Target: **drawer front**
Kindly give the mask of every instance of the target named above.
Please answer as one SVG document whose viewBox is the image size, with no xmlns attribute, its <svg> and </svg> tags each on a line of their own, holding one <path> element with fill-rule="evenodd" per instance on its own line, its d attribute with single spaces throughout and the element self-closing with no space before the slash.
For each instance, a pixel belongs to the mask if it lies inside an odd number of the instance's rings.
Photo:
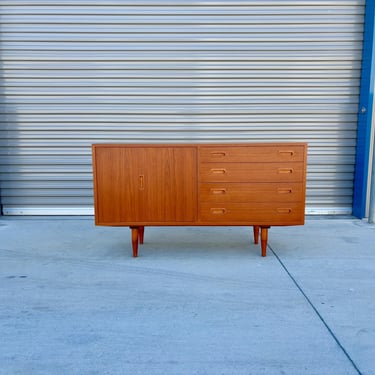
<svg viewBox="0 0 375 375">
<path fill-rule="evenodd" d="M 290 163 L 292 162 L 278 163 L 261 163 L 201 163 L 199 170 L 201 182 L 287 182 L 299 182 L 303 181 L 304 171 L 304 164 L 301 162 Z"/>
<path fill-rule="evenodd" d="M 202 222 L 217 223 L 229 223 L 243 225 L 253 225 L 262 224 L 275 225 L 302 224 L 304 221 L 304 205 L 300 203 L 269 203 L 265 202 L 249 203 L 239 203 L 215 204 L 204 202 L 200 206 L 200 210 L 199 217 Z"/>
<path fill-rule="evenodd" d="M 304 201 L 304 189 L 302 183 L 296 183 L 291 183 L 204 183 L 200 185 L 199 192 L 200 202 L 225 202 L 227 203 L 244 202 L 300 202 Z"/>
<path fill-rule="evenodd" d="M 305 145 L 293 145 L 287 144 L 283 145 L 241 146 L 201 146 L 199 153 L 201 162 L 259 162 L 260 160 L 264 162 L 294 161 L 304 161 L 305 155 Z"/>
</svg>

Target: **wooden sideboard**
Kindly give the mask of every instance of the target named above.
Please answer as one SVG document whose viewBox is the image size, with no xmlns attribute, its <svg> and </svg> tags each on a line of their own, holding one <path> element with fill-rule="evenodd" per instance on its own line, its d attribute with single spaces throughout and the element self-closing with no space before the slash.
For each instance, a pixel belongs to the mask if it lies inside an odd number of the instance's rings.
<svg viewBox="0 0 375 375">
<path fill-rule="evenodd" d="M 138 256 L 138 244 L 143 242 L 144 226 L 253 226 L 254 242 L 258 244 L 259 232 L 261 239 L 261 255 L 266 256 L 268 229 L 272 226 L 304 225 L 307 143 L 239 143 L 237 144 L 97 144 L 92 146 L 93 159 L 95 216 L 95 225 L 114 226 L 127 226 L 131 227 L 133 256 Z"/>
</svg>

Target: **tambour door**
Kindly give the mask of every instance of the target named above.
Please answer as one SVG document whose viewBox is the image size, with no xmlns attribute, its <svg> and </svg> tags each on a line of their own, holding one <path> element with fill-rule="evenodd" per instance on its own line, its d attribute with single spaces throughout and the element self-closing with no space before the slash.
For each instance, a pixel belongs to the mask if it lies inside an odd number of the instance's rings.
<svg viewBox="0 0 375 375">
<path fill-rule="evenodd" d="M 95 207 L 97 224 L 110 225 L 129 225 L 143 223 L 186 222 L 194 221 L 196 216 L 196 196 L 197 192 L 196 183 L 196 149 L 192 147 L 157 147 L 105 146 L 101 147 L 98 145 L 94 147 L 95 188 Z"/>
</svg>

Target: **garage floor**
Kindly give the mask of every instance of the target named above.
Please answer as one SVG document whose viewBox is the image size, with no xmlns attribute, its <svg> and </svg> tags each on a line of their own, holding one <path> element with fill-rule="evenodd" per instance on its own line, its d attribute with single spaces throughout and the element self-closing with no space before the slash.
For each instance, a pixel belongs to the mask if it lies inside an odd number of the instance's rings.
<svg viewBox="0 0 375 375">
<path fill-rule="evenodd" d="M 252 229 L 244 227 L 160 227 L 146 228 L 144 245 L 140 246 L 138 259 L 131 256 L 130 232 L 128 228 L 94 227 L 93 217 L 0 217 L 0 374 L 48 374 L 211 375 L 314 374 L 318 375 L 375 374 L 375 225 L 351 218 L 307 218 L 305 226 L 270 228 L 268 255 L 265 259 L 260 256 L 260 246 L 252 244 Z"/>
</svg>

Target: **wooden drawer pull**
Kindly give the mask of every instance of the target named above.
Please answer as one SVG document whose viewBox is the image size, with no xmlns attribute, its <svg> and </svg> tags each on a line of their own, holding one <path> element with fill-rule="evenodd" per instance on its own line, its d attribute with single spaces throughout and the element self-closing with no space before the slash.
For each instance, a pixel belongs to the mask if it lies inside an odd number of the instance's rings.
<svg viewBox="0 0 375 375">
<path fill-rule="evenodd" d="M 214 168 L 210 170 L 212 174 L 218 174 L 222 175 L 226 173 L 226 169 L 224 168 L 219 168 L 221 169 L 215 168 Z"/>
<path fill-rule="evenodd" d="M 288 208 L 277 208 L 277 212 L 283 214 L 288 214 L 292 212 L 292 209 Z"/>
<path fill-rule="evenodd" d="M 211 194 L 218 195 L 222 195 L 226 194 L 226 189 L 224 188 L 220 189 L 211 189 Z"/>
<path fill-rule="evenodd" d="M 211 210 L 211 214 L 216 215 L 221 215 L 226 213 L 226 209 L 224 208 L 212 208 Z"/>
<path fill-rule="evenodd" d="M 279 174 L 292 174 L 293 172 L 293 168 L 279 168 L 278 171 Z"/>
<path fill-rule="evenodd" d="M 278 188 L 278 193 L 281 194 L 290 194 L 292 193 L 292 189 L 290 188 Z"/>
<path fill-rule="evenodd" d="M 292 150 L 279 150 L 279 154 L 286 154 L 292 156 L 294 155 L 294 151 Z"/>
<path fill-rule="evenodd" d="M 224 157 L 226 156 L 226 152 L 222 151 L 214 151 L 210 153 L 212 155 L 210 156 L 217 157 Z"/>
</svg>

